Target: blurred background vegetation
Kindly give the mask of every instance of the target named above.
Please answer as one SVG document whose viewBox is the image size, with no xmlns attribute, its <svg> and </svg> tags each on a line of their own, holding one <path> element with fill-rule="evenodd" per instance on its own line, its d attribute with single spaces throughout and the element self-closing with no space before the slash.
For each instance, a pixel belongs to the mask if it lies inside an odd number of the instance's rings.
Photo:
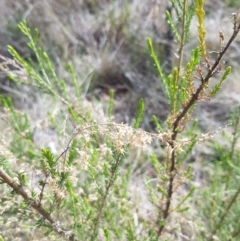
<svg viewBox="0 0 240 241">
<path fill-rule="evenodd" d="M 23 0 L 19 1 L 7 0 L 1 0 L 0 5 L 0 55 L 10 57 L 7 51 L 7 45 L 11 45 L 25 58 L 35 64 L 36 58 L 27 47 L 27 40 L 20 32 L 16 24 L 25 19 L 30 27 L 39 29 L 40 37 L 40 44 L 49 55 L 55 64 L 58 76 L 70 85 L 70 77 L 67 68 L 68 61 L 74 64 L 78 82 L 82 90 L 82 98 L 95 106 L 100 106 L 106 114 L 109 100 L 109 89 L 115 89 L 114 110 L 115 121 L 131 124 L 136 112 L 138 100 L 144 98 L 146 110 L 142 126 L 146 131 L 153 131 L 152 115 L 156 115 L 162 122 L 166 119 L 169 111 L 169 107 L 147 48 L 146 37 L 152 38 L 154 47 L 165 70 L 170 73 L 178 56 L 176 43 L 165 19 L 165 10 L 171 11 L 170 0 L 75 0 Z M 193 115 L 199 120 L 199 129 L 203 132 L 212 131 L 228 123 L 231 118 L 231 112 L 239 106 L 240 100 L 239 68 L 240 60 L 240 37 L 238 36 L 225 57 L 226 65 L 232 65 L 233 71 L 224 85 L 219 95 L 208 101 L 201 102 Z M 220 50 L 219 31 L 223 32 L 226 40 L 230 37 L 232 32 L 231 13 L 237 11 L 240 7 L 239 0 L 206 0 L 206 15 L 207 45 L 213 52 Z M 40 123 L 47 117 L 46 106 L 51 106 L 54 114 L 57 109 L 61 109 L 61 105 L 56 105 L 41 97 L 30 88 L 11 83 L 5 75 L 1 74 L 0 79 L 0 90 L 2 94 L 12 97 L 15 108 L 27 113 L 35 121 Z M 189 160 L 194 162 L 195 180 L 200 186 L 204 186 L 208 180 L 206 174 L 208 167 L 202 162 L 211 161 L 210 166 L 215 161 L 221 160 L 222 155 L 228 147 L 229 141 L 218 134 L 220 138 L 213 142 L 197 145 Z M 58 152 L 56 135 L 54 130 L 50 128 L 45 129 L 39 128 L 35 133 L 35 142 L 40 145 L 50 147 Z M 192 23 L 190 41 L 186 47 L 183 61 L 187 61 L 191 50 L 198 42 L 196 23 Z M 139 181 L 143 173 L 152 173 L 148 169 L 149 163 L 134 168 L 139 170 L 136 175 L 135 185 L 143 189 Z M 225 132 L 231 133 L 232 129 L 226 127 Z M 0 128 L 5 128 L 4 123 L 0 122 Z M 145 200 L 146 206 L 150 203 Z M 205 213 L 210 213 L 208 208 Z"/>
<path fill-rule="evenodd" d="M 168 9 L 171 13 L 171 3 L 167 0 L 158 1 L 119 0 L 114 1 L 106 0 L 72 0 L 68 1 L 60 0 L 48 0 L 42 1 L 28 0 L 18 1 L 6 0 L 0 2 L 1 15 L 0 38 L 0 53 L 5 56 L 9 56 L 5 46 L 9 44 L 16 48 L 25 58 L 30 58 L 33 63 L 36 59 L 28 49 L 26 45 L 26 40 L 16 26 L 21 20 L 26 19 L 30 27 L 39 29 L 41 39 L 40 44 L 48 53 L 56 65 L 59 76 L 67 82 L 69 77 L 66 72 L 66 66 L 69 61 L 74 64 L 78 80 L 83 90 L 84 96 L 91 101 L 99 101 L 104 104 L 108 102 L 108 94 L 110 89 L 115 89 L 115 121 L 130 123 L 135 112 L 139 98 L 144 98 L 146 106 L 146 113 L 143 125 L 146 130 L 153 130 L 151 115 L 155 115 L 164 121 L 168 113 L 169 107 L 157 75 L 150 58 L 145 39 L 150 36 L 153 40 L 156 51 L 164 68 L 169 72 L 177 57 L 177 50 L 173 36 L 166 22 L 164 13 Z M 201 104 L 196 114 L 200 121 L 200 126 L 206 131 L 225 123 L 229 117 L 229 109 L 235 108 L 240 99 L 236 91 L 240 90 L 236 68 L 232 68 L 235 75 L 229 82 L 222 94 L 228 96 L 227 101 L 223 100 L 221 95 L 211 102 Z M 237 10 L 240 4 L 236 0 L 208 1 L 206 3 L 206 28 L 208 32 L 207 41 L 209 48 L 216 52 L 219 48 L 218 31 L 222 31 L 227 39 L 231 32 L 231 13 Z M 9 83 L 5 76 L 1 76 L 0 87 L 3 92 L 17 98 L 16 104 L 18 108 L 26 108 L 26 103 L 24 91 L 17 92 L 17 87 Z M 231 64 L 235 67 L 239 66 L 240 56 L 240 48 L 235 41 L 227 60 L 227 64 Z M 197 42 L 196 26 L 192 23 L 191 40 L 186 48 L 191 49 Z M 187 59 L 188 51 L 186 51 L 185 57 Z"/>
</svg>

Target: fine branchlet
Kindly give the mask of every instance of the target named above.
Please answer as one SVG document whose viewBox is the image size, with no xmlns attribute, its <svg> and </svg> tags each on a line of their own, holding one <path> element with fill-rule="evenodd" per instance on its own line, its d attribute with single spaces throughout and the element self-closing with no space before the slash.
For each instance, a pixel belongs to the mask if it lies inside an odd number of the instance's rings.
<svg viewBox="0 0 240 241">
<path fill-rule="evenodd" d="M 165 15 L 166 23 L 172 33 L 171 38 L 175 38 L 175 44 L 169 44 L 174 50 L 176 59 L 171 71 L 159 61 L 154 40 L 147 38 L 146 50 L 150 55 L 163 88 L 170 108 L 169 114 L 164 122 L 154 115 L 151 130 L 144 129 L 145 100 L 140 98 L 136 112 L 128 124 L 115 121 L 115 91 L 110 88 L 109 93 L 101 92 L 108 101 L 108 107 L 98 99 L 86 97 L 86 88 L 80 84 L 81 73 L 77 72 L 72 63 L 61 64 L 65 75 L 60 77 L 49 54 L 40 47 L 41 43 L 38 30 L 30 28 L 26 21 L 19 22 L 18 28 L 28 41 L 27 45 L 35 60 L 23 57 L 13 46 L 7 46 L 11 57 L 0 56 L 0 72 L 8 77 L 10 84 L 15 84 L 16 89 L 6 86 L 4 90 L 9 90 L 19 98 L 25 95 L 25 100 L 33 106 L 32 95 L 41 102 L 38 108 L 43 108 L 43 115 L 37 120 L 30 115 L 27 108 L 17 109 L 16 100 L 4 94 L 0 95 L 1 111 L 1 120 L 4 124 L 0 141 L 0 210 L 0 229 L 5 224 L 6 230 L 11 226 L 24 232 L 24 226 L 39 230 L 39 236 L 53 240 L 59 239 L 59 235 L 65 240 L 126 240 L 130 241 L 189 240 L 216 240 L 220 237 L 236 241 L 240 234 L 237 203 L 240 192 L 240 187 L 233 178 L 240 175 L 238 164 L 240 154 L 238 148 L 240 110 L 234 111 L 231 124 L 225 124 L 208 132 L 201 130 L 193 112 L 201 101 L 211 100 L 219 93 L 232 70 L 231 66 L 226 66 L 226 55 L 240 31 L 240 12 L 232 14 L 232 34 L 227 40 L 223 31 L 218 31 L 217 49 L 209 49 L 206 39 L 207 33 L 204 5 L 204 0 L 189 1 L 185 0 L 171 0 Z M 197 146 L 208 142 L 218 151 L 219 159 L 207 164 L 213 166 L 214 175 L 206 177 L 207 187 L 199 191 L 194 182 L 196 177 L 189 159 Z M 124 14 L 120 14 L 116 20 L 111 9 L 108 38 L 112 39 L 112 25 L 122 32 L 116 39 L 125 34 L 124 23 L 131 13 L 126 2 Z M 224 134 L 224 130 L 233 128 L 233 137 L 227 137 L 230 144 L 227 150 L 214 141 L 214 136 Z M 192 37 L 190 30 L 196 26 L 198 42 L 190 51 L 188 44 Z M 93 15 L 97 13 L 98 4 L 91 1 L 87 4 Z M 117 49 L 128 50 L 122 40 L 118 42 Z M 106 42 L 104 37 L 99 38 L 98 49 Z M 198 214 L 191 214 L 190 209 L 196 209 Z M 87 80 L 94 74 L 87 73 Z M 6 232 L 6 241 L 10 232 Z M 197 25 L 192 24 L 196 18 Z"/>
</svg>

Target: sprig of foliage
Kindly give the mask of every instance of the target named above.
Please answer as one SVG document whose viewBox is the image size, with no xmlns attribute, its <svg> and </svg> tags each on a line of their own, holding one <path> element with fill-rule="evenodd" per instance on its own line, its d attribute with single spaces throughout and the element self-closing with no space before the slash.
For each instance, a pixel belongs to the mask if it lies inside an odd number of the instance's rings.
<svg viewBox="0 0 240 241">
<path fill-rule="evenodd" d="M 179 162 L 178 161 L 180 156 L 177 150 L 178 141 L 177 138 L 183 131 L 186 127 L 186 123 L 190 120 L 190 115 L 198 100 L 207 98 L 218 93 L 224 80 L 226 79 L 230 72 L 231 67 L 228 67 L 225 71 L 222 78 L 215 86 L 209 94 L 207 93 L 208 87 L 211 77 L 218 75 L 223 66 L 221 62 L 222 58 L 240 30 L 240 22 L 235 18 L 233 34 L 226 45 L 219 54 L 214 63 L 210 61 L 207 55 L 207 49 L 205 41 L 206 30 L 204 24 L 204 18 L 205 14 L 204 7 L 204 1 L 200 0 L 192 6 L 195 8 L 189 11 L 190 7 L 188 1 L 177 2 L 173 1 L 173 7 L 175 8 L 178 18 L 181 19 L 182 24 L 181 35 L 177 33 L 176 27 L 173 24 L 170 14 L 167 14 L 167 18 L 170 25 L 177 38 L 179 45 L 179 54 L 178 67 L 173 69 L 172 75 L 168 76 L 167 81 L 155 53 L 150 40 L 148 40 L 148 44 L 150 52 L 166 92 L 169 101 L 171 105 L 171 114 L 168 120 L 168 125 L 171 130 L 171 134 L 168 138 L 167 144 L 169 149 L 169 154 L 166 158 L 166 162 L 171 164 L 166 165 L 166 172 L 168 176 L 168 184 L 162 188 L 163 200 L 161 199 L 160 204 L 164 203 L 164 207 L 159 206 L 159 225 L 158 236 L 160 237 L 166 225 L 166 221 L 174 207 L 172 207 L 172 200 L 173 194 L 176 190 L 175 186 L 181 186 L 181 181 L 177 185 L 176 176 L 183 162 L 183 159 L 186 159 L 187 155 Z M 186 72 L 182 71 L 182 63 L 183 47 L 186 42 L 186 37 L 188 34 L 190 23 L 193 16 L 193 12 L 195 12 L 198 18 L 198 29 L 199 45 L 192 52 L 192 58 L 185 68 Z M 188 142 L 189 148 L 187 154 L 191 151 L 197 142 L 197 135 L 192 134 L 193 138 Z M 201 83 L 197 88 L 195 88 L 194 81 L 194 71 L 196 71 Z M 200 56 L 201 56 L 207 68 L 207 73 L 204 75 L 203 67 L 200 61 Z M 187 28 L 185 21 L 187 18 Z M 180 175 L 184 175 L 184 171 Z"/>
<path fill-rule="evenodd" d="M 100 123 L 90 115 L 87 111 L 82 114 L 81 105 L 81 91 L 72 63 L 67 66 L 78 105 L 67 87 L 67 82 L 59 78 L 52 62 L 47 53 L 38 47 L 39 34 L 37 30 L 31 30 L 25 21 L 19 24 L 19 28 L 29 41 L 28 46 L 37 58 L 37 65 L 25 59 L 12 47 L 8 48 L 14 59 L 13 65 L 23 73 L 25 78 L 3 68 L 8 73 L 10 78 L 18 83 L 34 87 L 48 94 L 56 100 L 60 100 L 64 107 L 59 119 L 49 113 L 50 122 L 55 126 L 64 119 L 65 126 L 58 138 L 70 139 L 64 145 L 64 150 L 59 154 L 54 153 L 50 148 L 39 148 L 34 142 L 33 133 L 34 129 L 27 115 L 15 110 L 10 99 L 1 96 L 1 103 L 9 118 L 9 122 L 14 134 L 9 142 L 8 149 L 3 145 L 0 150 L 6 150 L 0 158 L 0 171 L 1 185 L 5 184 L 11 191 L 10 198 L 20 196 L 23 201 L 10 204 L 9 214 L 13 213 L 13 209 L 26 210 L 22 215 L 23 221 L 34 220 L 35 227 L 42 229 L 48 233 L 56 233 L 66 240 L 125 240 L 138 241 L 149 240 L 153 241 L 166 240 L 165 234 L 173 212 L 182 215 L 189 210 L 188 202 L 194 195 L 196 189 L 191 182 L 193 173 L 190 165 L 184 166 L 189 155 L 197 143 L 212 138 L 212 132 L 202 135 L 196 132 L 196 121 L 188 130 L 188 123 L 192 121 L 192 112 L 199 101 L 215 96 L 221 89 L 223 83 L 231 72 L 231 67 L 227 67 L 218 83 L 212 89 L 208 89 L 211 78 L 218 75 L 224 67 L 222 59 L 229 47 L 240 31 L 240 23 L 236 14 L 233 22 L 234 28 L 233 33 L 226 46 L 222 46 L 214 62 L 208 58 L 208 51 L 205 41 L 206 32 L 204 18 L 204 0 L 198 0 L 191 3 L 186 0 L 171 0 L 177 16 L 178 24 L 172 18 L 170 12 L 166 11 L 166 18 L 176 38 L 178 46 L 178 60 L 170 75 L 166 74 L 153 47 L 152 39 L 148 38 L 147 43 L 150 54 L 167 96 L 171 109 L 166 125 L 162 123 L 153 115 L 153 120 L 157 128 L 157 133 L 148 133 L 139 128 L 142 121 L 145 107 L 143 99 L 140 99 L 136 117 L 133 123 L 133 127 L 112 122 L 112 116 L 114 105 L 114 91 L 110 91 L 106 122 Z M 131 177 L 132 165 L 124 163 L 132 148 L 138 149 L 138 153 L 152 143 L 153 139 L 165 146 L 166 153 L 164 159 L 155 154 L 156 147 L 152 146 L 150 159 L 154 170 L 154 180 L 148 177 L 145 183 L 149 191 L 151 200 L 155 206 L 158 213 L 157 217 L 149 221 L 143 221 L 135 217 L 132 211 L 134 204 L 129 201 L 128 186 Z M 235 190 L 234 195 L 230 196 L 226 206 L 222 201 L 218 202 L 211 196 L 210 201 L 219 212 L 219 219 L 210 219 L 211 240 L 217 233 L 222 234 L 230 213 L 234 213 L 236 201 L 240 192 L 238 187 L 234 186 Z M 198 34 L 199 44 L 192 49 L 190 60 L 183 61 L 184 48 L 189 39 L 190 26 L 194 15 L 198 17 Z M 223 162 L 233 175 L 239 175 L 239 169 L 234 161 L 240 156 L 234 151 L 237 137 L 232 140 L 231 152 L 227 154 L 222 151 Z M 24 162 L 25 171 L 15 170 L 6 159 L 12 157 L 18 164 Z M 183 185 L 187 185 L 188 191 L 174 202 L 174 195 Z M 228 232 L 228 236 L 235 237 L 239 235 L 239 227 L 234 224 L 234 232 Z M 228 174 L 224 179 L 227 183 L 226 190 L 232 186 L 233 181 Z M 235 120 L 235 135 L 237 131 L 239 121 Z M 36 176 L 31 180 L 32 172 Z M 195 85 L 195 81 L 199 81 L 199 85 Z M 0 200 L 2 205 L 6 200 Z"/>
</svg>

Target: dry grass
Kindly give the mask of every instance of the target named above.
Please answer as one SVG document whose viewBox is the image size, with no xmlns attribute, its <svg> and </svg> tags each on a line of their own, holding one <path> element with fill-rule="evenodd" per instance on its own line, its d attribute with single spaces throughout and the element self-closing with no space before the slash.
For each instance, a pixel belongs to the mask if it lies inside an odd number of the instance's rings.
<svg viewBox="0 0 240 241">
<path fill-rule="evenodd" d="M 141 97 L 145 99 L 147 113 L 144 122 L 145 128 L 151 130 L 151 115 L 154 114 L 164 121 L 168 113 L 168 107 L 160 84 L 154 70 L 147 50 L 145 41 L 146 37 L 152 37 L 158 50 L 162 62 L 167 64 L 165 49 L 168 40 L 166 37 L 168 29 L 163 14 L 167 5 L 167 0 L 160 3 L 152 1 L 149 5 L 149 1 L 116 1 L 67 1 L 54 0 L 50 1 L 29 1 L 25 0 L 20 3 L 13 1 L 1 1 L 2 21 L 0 47 L 5 54 L 4 45 L 11 44 L 24 55 L 29 57 L 29 52 L 24 44 L 24 40 L 14 26 L 21 18 L 27 19 L 31 26 L 39 29 L 42 43 L 57 64 L 59 74 L 67 81 L 68 77 L 63 68 L 66 60 L 73 61 L 78 75 L 79 82 L 85 90 L 86 97 L 92 100 L 93 96 L 105 103 L 108 98 L 108 92 L 111 87 L 116 90 L 116 121 L 130 122 L 136 109 L 137 100 Z M 227 39 L 231 31 L 230 15 L 231 9 L 227 10 L 223 2 L 217 1 L 207 1 L 206 6 L 209 13 L 206 28 L 208 33 L 207 40 L 208 47 L 214 51 L 219 50 L 218 31 L 222 31 Z M 234 65 L 240 57 L 238 44 L 234 43 L 232 52 L 226 62 Z M 224 114 L 225 110 L 221 111 L 217 105 L 209 103 L 202 103 L 203 108 Z M 192 24 L 191 32 L 193 41 L 188 44 L 190 49 L 197 41 L 196 24 Z M 233 107 L 236 100 L 234 89 L 228 91 L 233 91 L 234 100 L 229 104 Z M 200 109 L 196 115 L 201 121 L 202 115 Z M 231 79 L 231 86 L 236 87 L 235 79 Z M 175 61 L 174 48 L 172 48 L 172 61 Z M 215 114 L 206 117 L 214 120 Z M 203 114 L 203 127 L 205 125 L 206 119 Z M 222 96 L 216 97 L 221 100 Z"/>
<path fill-rule="evenodd" d="M 27 19 L 31 26 L 38 28 L 41 35 L 41 43 L 49 52 L 56 64 L 59 75 L 67 82 L 69 77 L 65 70 L 65 60 L 73 61 L 79 82 L 83 90 L 87 110 L 98 116 L 105 111 L 109 99 L 108 92 L 112 87 L 116 92 L 115 109 L 115 121 L 131 123 L 137 108 L 137 100 L 141 97 L 145 98 L 146 110 L 146 116 L 143 122 L 143 127 L 148 130 L 152 130 L 151 116 L 156 114 L 162 121 L 166 118 L 169 108 L 163 93 L 161 84 L 156 75 L 145 42 L 146 37 L 152 37 L 163 63 L 167 66 L 168 62 L 164 49 L 167 45 L 166 35 L 168 30 L 162 13 L 165 9 L 165 5 L 156 0 L 150 4 L 148 0 L 140 1 L 136 0 L 128 1 L 87 0 L 83 1 L 74 0 L 68 1 L 58 0 L 46 1 L 27 0 L 18 2 L 10 0 L 0 2 L 0 52 L 6 54 L 6 44 L 11 44 L 26 57 L 32 57 L 25 46 L 25 40 L 16 30 L 16 23 L 22 18 Z M 200 121 L 200 125 L 204 131 L 213 130 L 227 123 L 229 119 L 229 111 L 239 105 L 239 74 L 237 70 L 240 59 L 240 47 L 235 43 L 226 61 L 234 66 L 232 77 L 224 87 L 222 92 L 212 101 L 201 103 L 195 114 Z M 7 85 L 11 93 L 15 97 L 17 108 L 29 114 L 36 129 L 34 140 L 40 146 L 48 146 L 57 153 L 63 148 L 63 143 L 59 144 L 56 134 L 45 121 L 47 117 L 46 109 L 56 112 L 63 107 L 58 103 L 49 103 L 48 97 L 40 98 L 37 93 L 31 93 L 27 87 L 14 87 L 2 78 L 1 84 Z M 232 27 L 228 17 L 231 10 L 227 11 L 223 2 L 208 0 L 207 4 L 209 12 L 206 28 L 208 33 L 207 43 L 213 51 L 219 48 L 218 37 L 218 30 L 223 31 L 227 40 Z M 136 221 L 149 215 L 155 209 L 146 199 L 146 190 L 143 184 L 143 177 L 150 173 L 149 166 L 150 161 L 140 153 L 132 153 L 135 159 L 136 171 L 133 173 L 129 191 L 138 189 L 140 194 L 132 197 L 132 202 L 139 202 L 142 207 L 140 214 L 136 209 Z M 189 43 L 188 47 L 191 48 L 197 41 L 196 27 L 193 23 L 191 33 L 194 40 Z M 201 162 L 201 154 L 204 150 L 202 145 L 197 155 Z M 174 48 L 171 48 L 172 59 L 173 63 L 175 56 Z M 183 218 L 182 228 L 186 227 L 187 219 Z M 202 169 L 198 161 L 195 169 Z M 196 170 L 196 175 L 201 171 Z"/>
</svg>

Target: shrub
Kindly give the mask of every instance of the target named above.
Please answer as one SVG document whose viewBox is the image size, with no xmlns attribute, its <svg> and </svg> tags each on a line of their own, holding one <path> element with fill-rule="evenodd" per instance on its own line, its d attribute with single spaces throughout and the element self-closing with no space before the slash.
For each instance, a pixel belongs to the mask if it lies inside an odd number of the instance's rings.
<svg viewBox="0 0 240 241">
<path fill-rule="evenodd" d="M 227 42 L 222 32 L 219 33 L 220 44 L 216 59 L 211 58 L 205 41 L 206 33 L 204 19 L 204 1 L 200 0 L 192 2 L 171 0 L 179 26 L 177 27 L 170 11 L 166 11 L 166 18 L 176 39 L 178 51 L 178 58 L 171 74 L 167 75 L 159 61 L 150 38 L 146 39 L 149 51 L 164 88 L 171 110 L 165 123 L 160 123 L 156 116 L 152 116 L 156 127 L 156 133 L 149 133 L 140 128 L 144 112 L 144 100 L 140 99 L 137 114 L 132 126 L 115 123 L 112 117 L 114 105 L 114 92 L 110 90 L 108 111 L 104 114 L 97 105 L 93 108 L 82 96 L 82 91 L 72 64 L 66 64 L 71 80 L 65 81 L 59 78 L 47 53 L 38 46 L 38 31 L 29 29 L 26 22 L 19 23 L 19 29 L 29 39 L 28 46 L 35 56 L 38 64 L 25 59 L 12 47 L 7 47 L 13 59 L 1 56 L 1 71 L 7 73 L 10 79 L 18 84 L 26 86 L 39 93 L 39 98 L 46 98 L 50 104 L 43 103 L 48 116 L 48 122 L 39 123 L 30 119 L 27 113 L 23 113 L 14 108 L 11 98 L 1 96 L 1 100 L 6 126 L 2 134 L 0 143 L 1 213 L 2 239 L 10 240 L 17 236 L 25 240 L 34 238 L 52 240 L 58 239 L 57 235 L 66 240 L 173 240 L 233 240 L 239 236 L 238 213 L 236 204 L 239 193 L 239 187 L 231 176 L 238 176 L 240 170 L 237 166 L 238 152 L 235 147 L 238 139 L 239 111 L 233 117 L 234 137 L 230 141 L 231 147 L 229 152 L 216 145 L 221 160 L 214 166 L 214 178 L 209 180 L 209 187 L 197 192 L 193 180 L 193 172 L 191 166 L 186 160 L 196 144 L 213 139 L 213 135 L 220 132 L 221 128 L 207 133 L 198 133 L 197 122 L 193 120 L 193 111 L 200 101 L 212 98 L 218 93 L 231 71 L 231 66 L 225 67 L 223 59 L 227 51 L 239 32 L 240 28 L 239 13 L 233 14 L 233 34 Z M 143 160 L 148 158 L 149 152 L 154 174 L 146 178 L 145 184 L 149 194 L 143 193 L 152 203 L 150 215 L 140 214 L 145 207 L 139 205 L 131 193 L 131 182 L 134 177 L 134 169 L 138 168 L 134 162 L 134 153 L 140 152 Z M 183 58 L 186 45 L 190 37 L 190 25 L 194 16 L 198 19 L 198 45 L 192 50 L 190 59 L 185 62 Z M 58 148 L 51 142 L 46 145 L 38 144 L 36 129 L 54 131 L 57 140 Z M 158 143 L 164 146 L 164 160 L 158 156 Z M 214 87 L 210 86 L 210 82 L 215 76 L 220 77 Z M 194 210 L 200 214 L 196 217 L 190 211 Z M 60 154 L 56 149 L 62 149 Z"/>
</svg>

